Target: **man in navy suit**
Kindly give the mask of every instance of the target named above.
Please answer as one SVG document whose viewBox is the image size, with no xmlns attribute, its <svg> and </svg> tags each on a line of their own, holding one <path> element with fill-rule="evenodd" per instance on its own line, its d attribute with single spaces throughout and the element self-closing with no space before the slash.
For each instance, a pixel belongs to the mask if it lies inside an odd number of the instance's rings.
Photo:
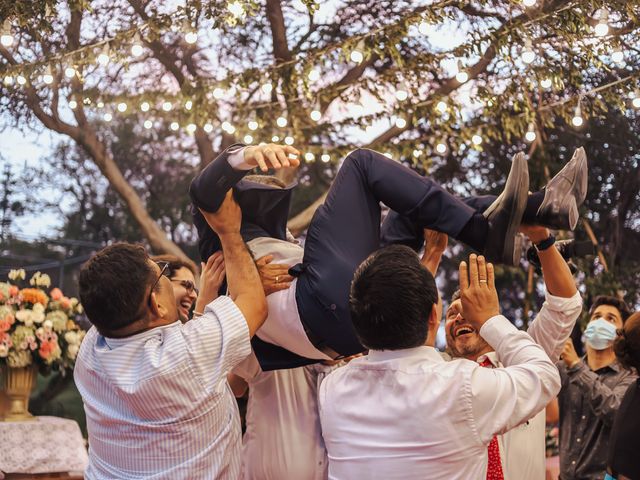
<svg viewBox="0 0 640 480">
<path fill-rule="evenodd" d="M 586 196 L 586 163 L 572 160 L 547 186 L 544 191 L 528 196 L 529 182 L 527 163 L 523 153 L 515 156 L 502 194 L 497 197 L 484 196 L 462 200 L 450 194 L 434 181 L 372 150 L 357 149 L 346 157 L 328 193 L 325 203 L 318 208 L 310 224 L 304 249 L 287 241 L 286 228 L 293 185 L 281 188 L 243 179 L 250 170 L 258 167 L 263 171 L 299 165 L 297 150 L 293 147 L 267 144 L 256 146 L 232 146 L 204 169 L 193 181 L 190 188 L 195 224 L 198 230 L 200 254 L 204 260 L 220 248 L 219 240 L 207 223 L 207 214 L 217 212 L 230 189 L 243 214 L 242 235 L 255 258 L 268 254 L 274 256 L 274 263 L 292 264 L 292 288 L 269 295 L 269 317 L 254 339 L 253 348 L 263 370 L 295 367 L 323 360 L 336 359 L 363 351 L 351 323 L 348 306 L 349 288 L 355 268 L 383 243 L 406 243 L 407 231 L 427 228 L 445 233 L 484 254 L 489 261 L 514 265 L 522 254 L 516 235 L 521 222 L 542 224 L 554 228 L 574 228 L 577 221 L 577 209 Z M 393 210 L 381 227 L 380 222 L 380 201 Z"/>
</svg>

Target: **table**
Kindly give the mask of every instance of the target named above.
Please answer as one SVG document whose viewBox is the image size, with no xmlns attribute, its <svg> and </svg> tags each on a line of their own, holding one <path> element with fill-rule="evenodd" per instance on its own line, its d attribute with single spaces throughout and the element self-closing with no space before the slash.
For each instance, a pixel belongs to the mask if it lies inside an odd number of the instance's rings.
<svg viewBox="0 0 640 480">
<path fill-rule="evenodd" d="M 88 464 L 88 456 L 79 426 L 75 421 L 56 417 L 40 416 L 33 421 L 21 422 L 0 422 L 0 479 L 3 473 L 10 474 L 44 474 L 74 472 L 83 472 Z"/>
</svg>

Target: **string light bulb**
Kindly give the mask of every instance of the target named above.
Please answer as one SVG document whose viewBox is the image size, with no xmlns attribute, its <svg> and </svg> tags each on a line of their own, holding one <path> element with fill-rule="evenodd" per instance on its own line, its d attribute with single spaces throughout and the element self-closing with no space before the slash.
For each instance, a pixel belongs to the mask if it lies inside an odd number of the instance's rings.
<svg viewBox="0 0 640 480">
<path fill-rule="evenodd" d="M 552 85 L 552 80 L 549 78 L 544 78 L 540 83 L 541 87 L 545 89 L 549 89 Z"/>
<path fill-rule="evenodd" d="M 213 130 L 213 125 L 209 123 L 207 123 L 203 126 L 203 130 L 207 133 L 211 133 Z"/>
<path fill-rule="evenodd" d="M 164 101 L 162 105 L 162 110 L 166 112 L 168 112 L 172 110 L 172 103 L 168 101 Z"/>
<path fill-rule="evenodd" d="M 395 91 L 395 96 L 398 101 L 405 101 L 408 97 L 408 93 L 407 88 L 405 82 L 401 82 L 398 86 L 396 92 Z"/>
<path fill-rule="evenodd" d="M 76 75 L 76 71 L 74 67 L 73 67 L 70 66 L 65 68 L 65 76 L 70 79 L 74 77 Z"/>
<path fill-rule="evenodd" d="M 464 83 L 468 81 L 469 77 L 468 73 L 464 68 L 461 60 L 458 60 L 457 65 L 457 72 L 455 76 L 456 80 L 460 83 Z"/>
<path fill-rule="evenodd" d="M 4 84 L 7 85 L 12 85 L 13 83 L 13 77 L 9 75 L 6 75 L 3 80 Z"/>
<path fill-rule="evenodd" d="M 284 140 L 284 143 L 287 145 L 293 145 L 294 143 L 294 138 L 291 136 L 286 136 Z"/>
<path fill-rule="evenodd" d="M 436 106 L 436 110 L 441 113 L 445 113 L 446 112 L 448 107 L 446 102 L 442 100 L 438 102 Z"/>
<path fill-rule="evenodd" d="M 11 25 L 8 19 L 4 21 L 2 28 L 2 32 L 0 36 L 0 44 L 5 47 L 12 47 L 14 40 L 14 38 L 11 32 Z"/>
<path fill-rule="evenodd" d="M 276 122 L 277 126 L 282 128 L 287 126 L 287 120 L 285 117 L 281 116 L 277 118 Z"/>
<path fill-rule="evenodd" d="M 442 141 L 438 143 L 435 148 L 437 153 L 441 155 L 443 155 L 447 153 L 448 149 L 447 144 Z"/>
<path fill-rule="evenodd" d="M 107 43 L 103 48 L 100 54 L 98 55 L 97 60 L 98 64 L 102 66 L 106 66 L 110 61 L 109 51 L 109 47 Z"/>
<path fill-rule="evenodd" d="M 151 129 L 153 125 L 152 121 L 148 120 L 146 120 L 143 125 L 145 129 Z"/>
<path fill-rule="evenodd" d="M 605 36 L 609 33 L 609 23 L 608 25 L 609 13 L 606 8 L 602 8 L 597 11 L 598 22 L 594 29 L 595 34 L 600 37 Z"/>
<path fill-rule="evenodd" d="M 330 162 L 331 158 L 330 155 L 325 153 L 321 155 L 321 160 L 323 163 L 327 163 Z"/>
<path fill-rule="evenodd" d="M 364 44 L 363 40 L 360 40 L 355 49 L 350 53 L 350 57 L 351 61 L 357 64 L 361 64 L 364 59 L 364 55 L 362 52 L 364 49 Z"/>
<path fill-rule="evenodd" d="M 179 128 L 179 124 L 176 122 L 171 122 L 170 127 L 171 130 L 173 131 L 177 131 Z"/>
<path fill-rule="evenodd" d="M 226 121 L 222 123 L 221 128 L 225 131 L 230 134 L 232 134 L 234 133 L 236 129 L 235 128 L 230 122 Z"/>
<path fill-rule="evenodd" d="M 574 115 L 571 121 L 572 125 L 576 127 L 580 127 L 583 125 L 584 121 L 582 114 L 581 105 L 581 101 L 579 100 L 575 110 Z"/>
<path fill-rule="evenodd" d="M 185 103 L 184 108 L 188 111 L 190 111 L 192 109 L 193 103 L 191 100 L 187 100 Z"/>
<path fill-rule="evenodd" d="M 522 2 L 524 6 L 530 8 L 535 6 L 537 2 L 537 0 L 523 0 Z"/>
<path fill-rule="evenodd" d="M 255 131 L 256 130 L 259 128 L 259 125 L 257 121 L 253 120 L 252 120 L 248 122 L 248 126 L 249 130 Z"/>
<path fill-rule="evenodd" d="M 318 122 L 322 117 L 322 113 L 320 110 L 320 105 L 316 104 L 313 109 L 310 113 L 310 117 L 313 121 Z"/>
<path fill-rule="evenodd" d="M 525 45 L 523 50 L 521 56 L 522 61 L 526 64 L 530 64 L 535 60 L 536 54 L 533 48 L 532 42 L 530 38 L 525 39 Z"/>
<path fill-rule="evenodd" d="M 537 137 L 536 130 L 534 122 L 531 122 L 528 127 L 528 129 L 526 133 L 525 134 L 525 140 L 530 143 L 534 141 Z"/>
<path fill-rule="evenodd" d="M 623 63 L 624 61 L 624 52 L 619 48 L 616 49 L 616 50 L 612 52 L 611 57 L 612 61 L 616 63 Z"/>
<path fill-rule="evenodd" d="M 478 134 L 474 134 L 472 137 L 472 143 L 477 146 L 481 145 L 483 141 L 483 137 Z"/>
<path fill-rule="evenodd" d="M 270 94 L 272 92 L 273 88 L 272 84 L 270 83 L 263 83 L 261 87 L 262 92 L 266 94 Z"/>
<path fill-rule="evenodd" d="M 220 99 L 224 97 L 225 93 L 225 92 L 222 88 L 218 87 L 216 87 L 213 91 L 213 97 L 216 99 Z"/>
<path fill-rule="evenodd" d="M 400 117 L 395 120 L 395 126 L 400 129 L 406 128 L 407 122 L 404 118 Z"/>
<path fill-rule="evenodd" d="M 237 19 L 243 18 L 246 14 L 244 7 L 239 1 L 228 2 L 227 7 L 228 11 Z"/>
<path fill-rule="evenodd" d="M 277 143 L 279 140 L 279 136 L 275 135 L 273 136 L 272 136 L 271 140 L 273 143 Z"/>
<path fill-rule="evenodd" d="M 140 110 L 143 112 L 148 112 L 150 109 L 150 105 L 149 103 L 145 101 L 146 102 L 142 102 L 140 106 Z"/>
<path fill-rule="evenodd" d="M 46 71 L 44 75 L 42 76 L 42 80 L 45 84 L 49 85 L 53 83 L 54 79 L 54 78 L 52 74 L 51 66 L 48 66 Z"/>
<path fill-rule="evenodd" d="M 307 162 L 313 162 L 315 159 L 315 155 L 312 153 L 310 152 L 306 152 L 308 153 L 305 153 L 304 157 Z"/>
<path fill-rule="evenodd" d="M 112 114 L 107 112 L 103 116 L 104 121 L 109 122 L 113 119 L 113 118 Z"/>
<path fill-rule="evenodd" d="M 74 100 L 72 100 L 68 102 L 69 108 L 73 110 L 74 109 L 76 109 L 78 105 L 76 101 Z"/>
<path fill-rule="evenodd" d="M 189 30 L 185 35 L 185 42 L 191 45 L 195 44 L 198 40 L 198 36 L 197 32 L 193 30 Z"/>
<path fill-rule="evenodd" d="M 133 44 L 131 48 L 131 53 L 134 57 L 138 57 L 142 55 L 144 53 L 144 49 L 138 32 L 136 32 L 136 33 L 133 40 Z"/>
<path fill-rule="evenodd" d="M 123 102 L 119 102 L 117 106 L 117 110 L 122 113 L 126 111 L 127 109 L 127 104 Z"/>
<path fill-rule="evenodd" d="M 186 126 L 186 128 L 187 132 L 191 134 L 195 133 L 197 127 L 195 124 L 191 123 Z"/>
<path fill-rule="evenodd" d="M 632 100 L 632 106 L 637 109 L 640 109 L 640 92 L 638 92 L 634 98 Z"/>
<path fill-rule="evenodd" d="M 104 107 L 104 103 L 101 101 L 97 103 L 97 107 L 99 108 L 103 108 Z"/>
<path fill-rule="evenodd" d="M 253 143 L 253 136 L 249 134 L 246 134 L 243 139 L 245 144 L 249 144 Z"/>
<path fill-rule="evenodd" d="M 430 25 L 428 21 L 423 17 L 418 25 L 418 29 L 419 33 L 423 35 L 427 35 L 429 32 Z"/>
<path fill-rule="evenodd" d="M 313 82 L 317 81 L 320 77 L 320 71 L 314 68 L 310 70 L 308 74 L 308 79 Z"/>
<path fill-rule="evenodd" d="M 17 83 L 20 85 L 25 85 L 27 82 L 27 78 L 22 75 L 18 75 L 16 78 Z"/>
</svg>

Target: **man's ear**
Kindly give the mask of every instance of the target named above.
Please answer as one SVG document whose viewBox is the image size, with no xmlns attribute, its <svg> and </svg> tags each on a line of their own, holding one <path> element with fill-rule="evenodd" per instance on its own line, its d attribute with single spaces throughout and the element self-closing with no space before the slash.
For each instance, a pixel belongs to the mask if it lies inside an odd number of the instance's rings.
<svg viewBox="0 0 640 480">
<path fill-rule="evenodd" d="M 166 309 L 160 304 L 158 303 L 156 294 L 153 290 L 150 295 L 150 300 L 149 298 L 151 313 L 152 311 L 153 316 L 157 318 L 161 317 L 166 313 Z"/>
<path fill-rule="evenodd" d="M 443 305 L 441 297 L 438 292 L 438 301 L 433 306 L 428 320 L 430 329 L 435 327 L 433 326 L 439 327 L 440 321 L 441 323 L 442 315 Z"/>
</svg>

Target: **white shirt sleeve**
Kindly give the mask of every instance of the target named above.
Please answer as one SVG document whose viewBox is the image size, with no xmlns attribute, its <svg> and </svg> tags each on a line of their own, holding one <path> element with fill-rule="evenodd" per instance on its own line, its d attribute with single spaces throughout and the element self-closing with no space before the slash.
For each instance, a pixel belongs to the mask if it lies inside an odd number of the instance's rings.
<svg viewBox="0 0 640 480">
<path fill-rule="evenodd" d="M 209 391 L 216 388 L 222 382 L 226 382 L 227 374 L 239 363 L 251 353 L 249 330 L 246 320 L 234 302 L 228 296 L 221 296 L 206 306 L 203 315 L 191 320 L 184 325 L 182 330 L 195 372 L 202 380 L 205 388 Z"/>
<path fill-rule="evenodd" d="M 568 298 L 554 296 L 547 292 L 545 296 L 546 299 L 540 311 L 529 327 L 527 331 L 534 341 L 542 347 L 550 358 L 555 363 L 558 361 L 564 346 L 572 331 L 577 319 L 582 311 L 582 298 L 579 292 Z"/>
<path fill-rule="evenodd" d="M 244 161 L 244 152 L 246 147 L 242 147 L 230 154 L 227 158 L 228 163 L 233 169 L 238 170 L 251 170 L 255 167 L 250 165 Z"/>
<path fill-rule="evenodd" d="M 531 418 L 540 411 L 556 396 L 560 389 L 560 378 L 557 370 L 542 348 L 533 341 L 529 335 L 513 326 L 505 317 L 498 315 L 488 320 L 480 330 L 480 334 L 495 350 L 505 368 L 487 368 L 479 366 L 473 370 L 471 377 L 472 413 L 481 443 L 488 444 L 494 435 L 508 431 Z"/>
</svg>

